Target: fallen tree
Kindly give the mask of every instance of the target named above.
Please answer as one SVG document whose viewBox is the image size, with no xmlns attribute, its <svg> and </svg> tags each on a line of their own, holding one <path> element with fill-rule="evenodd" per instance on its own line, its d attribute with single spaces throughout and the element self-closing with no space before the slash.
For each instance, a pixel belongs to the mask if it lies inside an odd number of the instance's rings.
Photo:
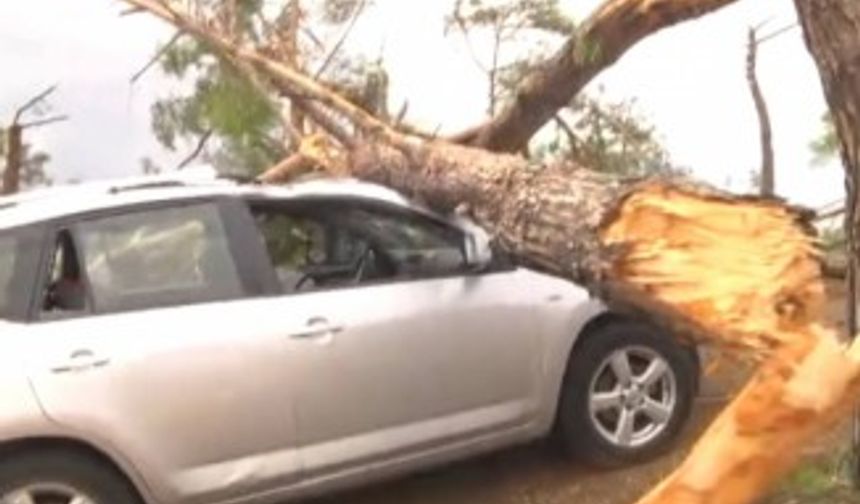
<svg viewBox="0 0 860 504">
<path fill-rule="evenodd" d="M 810 227 L 810 214 L 770 198 L 732 196 L 681 178 L 626 179 L 598 174 L 578 166 L 538 166 L 519 156 L 492 152 L 392 126 L 331 91 L 285 62 L 276 60 L 221 33 L 213 20 L 195 17 L 164 0 L 124 0 L 135 7 L 150 12 L 205 43 L 213 52 L 235 65 L 257 83 L 291 99 L 323 132 L 303 139 L 297 152 L 261 177 L 265 182 L 282 182 L 309 170 L 322 170 L 336 176 L 348 175 L 388 185 L 445 212 L 467 212 L 505 247 L 527 265 L 580 282 L 619 310 L 636 311 L 682 335 L 743 353 L 762 362 L 753 379 L 701 439 L 685 463 L 640 503 L 751 503 L 794 464 L 804 443 L 842 415 L 860 390 L 860 344 L 847 348 L 839 339 L 837 329 L 822 325 L 825 300 L 819 253 Z M 651 31 L 708 12 L 730 1 L 610 0 L 586 26 L 585 33 L 598 27 L 630 28 L 627 43 L 607 44 L 609 63 Z M 550 69 L 530 80 L 512 108 L 520 107 L 541 82 L 552 88 L 566 83 Z M 494 119 L 513 128 L 518 119 Z M 468 134 L 459 141 L 474 144 L 474 136 Z M 543 101 L 536 108 L 556 106 Z"/>
</svg>

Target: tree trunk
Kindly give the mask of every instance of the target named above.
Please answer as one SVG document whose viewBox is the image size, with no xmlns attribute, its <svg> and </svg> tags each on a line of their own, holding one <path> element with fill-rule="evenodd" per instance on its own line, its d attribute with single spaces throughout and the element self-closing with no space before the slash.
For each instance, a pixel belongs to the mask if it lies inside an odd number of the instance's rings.
<svg viewBox="0 0 860 504">
<path fill-rule="evenodd" d="M 7 130 L 6 138 L 7 142 L 7 146 L 6 167 L 3 176 L 3 181 L 2 194 L 13 194 L 18 192 L 20 184 L 20 179 L 23 160 L 23 137 L 22 139 L 23 128 L 17 124 L 13 124 Z"/>
<path fill-rule="evenodd" d="M 159 0 L 125 0 L 159 16 L 206 42 L 210 48 L 255 70 L 281 93 L 323 106 L 350 122 L 365 135 L 359 138 L 326 127 L 341 144 L 341 154 L 324 142 L 305 141 L 294 160 L 264 178 L 273 181 L 307 165 L 334 166 L 334 171 L 387 185 L 444 212 L 466 212 L 525 265 L 580 282 L 616 309 L 640 313 L 678 334 L 751 353 L 765 360 L 756 377 L 710 429 L 678 471 L 644 499 L 642 504 L 749 504 L 796 461 L 805 441 L 828 427 L 860 389 L 860 342 L 848 352 L 839 342 L 834 328 L 822 327 L 825 302 L 819 252 L 811 235 L 810 215 L 770 198 L 730 196 L 683 179 L 657 178 L 633 180 L 599 174 L 576 166 L 539 166 L 517 156 L 405 135 L 292 69 L 247 47 L 240 47 Z M 585 25 L 584 35 L 600 26 L 613 28 L 600 39 L 604 65 L 649 32 L 731 2 L 727 0 L 611 0 L 595 16 L 606 24 Z M 561 91 L 551 86 L 582 83 L 563 61 L 561 70 L 545 69 L 552 85 L 520 112 L 529 119 L 508 139 L 528 140 L 527 132 L 548 109 L 554 111 Z M 583 50 L 580 38 L 568 54 Z"/>
<path fill-rule="evenodd" d="M 396 149 L 368 143 L 354 148 L 346 165 L 350 175 L 390 186 L 416 198 L 441 211 L 465 211 L 496 238 L 500 244 L 528 266 L 571 279 L 588 287 L 619 309 L 636 311 L 678 331 L 703 339 L 764 352 L 782 344 L 778 329 L 786 324 L 808 324 L 822 319 L 824 298 L 819 257 L 808 231 L 808 216 L 772 200 L 729 196 L 682 179 L 624 179 L 572 166 L 534 166 L 522 158 L 439 142 L 424 145 L 407 155 Z"/>
<path fill-rule="evenodd" d="M 860 4 L 855 0 L 794 0 L 804 32 L 806 43 L 818 67 L 822 83 L 840 142 L 840 150 L 845 172 L 846 208 L 844 223 L 846 238 L 846 323 L 849 334 L 856 335 L 858 328 L 857 305 L 858 240 L 860 212 L 860 36 Z M 860 420 L 855 414 L 854 451 L 856 470 L 860 471 Z M 855 475 L 860 481 L 860 472 Z"/>
<path fill-rule="evenodd" d="M 608 0 L 581 24 L 562 48 L 549 60 L 535 70 L 515 92 L 513 102 L 489 122 L 455 136 L 453 141 L 501 152 L 520 152 L 525 148 L 533 135 L 555 115 L 557 111 L 566 106 L 594 77 L 613 64 L 633 46 L 641 40 L 667 27 L 702 16 L 735 2 L 737 0 Z"/>
<path fill-rule="evenodd" d="M 775 178 L 774 155 L 772 139 L 772 130 L 770 118 L 766 102 L 757 78 L 757 67 L 758 43 L 755 29 L 751 28 L 748 33 L 747 79 L 759 121 L 759 127 L 762 158 L 762 163 L 760 173 L 760 195 L 765 196 L 773 196 L 775 192 Z"/>
</svg>

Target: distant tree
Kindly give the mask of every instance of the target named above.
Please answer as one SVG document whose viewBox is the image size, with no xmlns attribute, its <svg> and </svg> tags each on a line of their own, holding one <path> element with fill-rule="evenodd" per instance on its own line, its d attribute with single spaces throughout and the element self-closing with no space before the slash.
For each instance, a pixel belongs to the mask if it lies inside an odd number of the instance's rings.
<svg viewBox="0 0 860 504">
<path fill-rule="evenodd" d="M 53 180 L 47 173 L 46 166 L 50 161 L 50 155 L 44 152 L 33 149 L 32 145 L 25 143 L 22 150 L 22 160 L 20 178 L 20 188 L 25 189 L 43 186 L 49 186 L 53 184 Z M 6 168 L 6 162 L 8 143 L 7 130 L 4 128 L 0 130 L 0 172 L 4 172 Z"/>
<path fill-rule="evenodd" d="M 44 170 L 44 165 L 49 161 L 49 155 L 39 152 L 33 152 L 30 146 L 25 140 L 25 132 L 31 130 L 67 120 L 67 115 L 56 115 L 48 116 L 51 109 L 47 99 L 58 87 L 54 85 L 35 95 L 16 110 L 8 126 L 0 128 L 0 154 L 2 154 L 2 194 L 9 194 L 16 193 L 23 187 L 30 187 L 38 185 L 47 185 L 51 183 Z"/>
</svg>

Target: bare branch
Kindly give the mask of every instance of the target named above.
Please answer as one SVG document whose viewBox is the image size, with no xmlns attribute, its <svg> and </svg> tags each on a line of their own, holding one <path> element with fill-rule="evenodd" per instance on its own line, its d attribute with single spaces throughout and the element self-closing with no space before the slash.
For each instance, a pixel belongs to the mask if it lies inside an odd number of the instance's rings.
<svg viewBox="0 0 860 504">
<path fill-rule="evenodd" d="M 202 152 L 205 148 L 213 133 L 213 129 L 209 129 L 202 134 L 194 150 L 177 165 L 177 170 L 181 170 L 185 168 L 195 160 Z"/>
<path fill-rule="evenodd" d="M 340 51 L 343 45 L 346 41 L 354 28 L 359 18 L 365 9 L 367 4 L 367 0 L 362 0 L 353 13 L 349 22 L 341 34 L 339 38 L 315 73 L 314 78 L 318 80 L 328 68 L 336 56 Z"/>
<path fill-rule="evenodd" d="M 771 121 L 766 101 L 757 77 L 757 68 L 758 49 L 760 42 L 756 40 L 756 31 L 751 27 L 748 31 L 748 50 L 746 60 L 746 76 L 759 121 L 759 131 L 762 159 L 762 163 L 759 174 L 761 179 L 759 190 L 763 196 L 773 196 L 775 189 L 775 158 L 773 146 Z"/>
<path fill-rule="evenodd" d="M 571 154 L 575 156 L 578 151 L 580 141 L 573 129 L 561 115 L 558 112 L 553 118 L 556 123 L 565 134 L 567 136 L 569 145 L 571 150 Z"/>
<path fill-rule="evenodd" d="M 23 115 L 25 113 L 30 109 L 46 98 L 56 90 L 58 86 L 56 83 L 29 100 L 24 105 L 17 109 L 13 119 L 13 124 L 17 124 Z"/>
<path fill-rule="evenodd" d="M 490 71 L 477 55 L 469 37 L 469 32 L 466 22 L 461 13 L 462 5 L 462 1 L 458 0 L 455 5 L 452 17 L 456 25 L 458 30 L 462 35 L 469 55 L 475 65 L 484 73 L 489 74 Z"/>
<path fill-rule="evenodd" d="M 28 129 L 40 127 L 59 122 L 63 122 L 68 120 L 71 118 L 67 115 L 60 115 L 58 116 L 53 116 L 48 118 L 36 120 L 20 124 L 21 129 Z"/>
<path fill-rule="evenodd" d="M 402 124 L 408 112 L 409 106 L 409 101 L 407 100 L 403 102 L 403 103 L 400 109 L 395 117 L 394 127 L 399 128 Z"/>
<path fill-rule="evenodd" d="M 306 27 L 302 27 L 302 31 L 314 44 L 318 49 L 324 49 L 324 45 L 322 41 L 315 35 L 311 29 Z"/>
<path fill-rule="evenodd" d="M 763 43 L 773 39 L 789 31 L 800 27 L 800 25 L 794 22 L 793 24 L 786 26 L 771 33 L 762 37 L 759 37 L 756 42 L 759 45 L 763 44 Z"/>
<path fill-rule="evenodd" d="M 132 84 L 136 83 L 141 77 L 165 55 L 181 38 L 183 34 L 182 30 L 177 30 L 168 42 L 153 55 L 142 68 L 135 73 L 130 80 Z"/>
<path fill-rule="evenodd" d="M 145 10 L 141 8 L 137 7 L 131 7 L 121 11 L 119 15 L 122 17 L 128 16 L 145 12 Z"/>
</svg>

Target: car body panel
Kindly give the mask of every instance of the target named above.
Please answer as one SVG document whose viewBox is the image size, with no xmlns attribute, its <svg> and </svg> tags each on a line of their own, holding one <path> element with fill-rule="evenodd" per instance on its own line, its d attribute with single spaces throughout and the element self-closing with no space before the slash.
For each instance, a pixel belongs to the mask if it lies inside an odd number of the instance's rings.
<svg viewBox="0 0 860 504">
<path fill-rule="evenodd" d="M 12 352 L 11 380 L 0 382 L 0 397 L 15 407 L 0 414 L 0 439 L 50 432 L 84 441 L 113 457 L 137 484 L 149 504 L 173 504 L 271 502 L 352 486 L 540 437 L 551 430 L 568 357 L 584 325 L 607 310 L 584 289 L 562 279 L 514 266 L 419 280 L 398 280 L 283 295 L 257 277 L 262 290 L 247 298 L 21 324 L 6 324 L 26 342 Z M 386 188 L 354 181 L 317 181 L 278 187 L 187 180 L 174 187 L 175 177 L 130 181 L 0 199 L 1 229 L 32 223 L 75 221 L 76 216 L 121 212 L 144 205 L 174 205 L 198 199 L 298 201 L 345 199 L 375 202 L 428 216 L 469 233 L 475 227 L 465 218 L 440 216 Z M 262 257 L 254 234 L 233 234 L 249 256 Z M 261 276 L 274 272 L 269 264 L 246 270 Z"/>
<path fill-rule="evenodd" d="M 45 411 L 52 420 L 87 437 L 105 438 L 134 461 L 161 502 L 203 502 L 295 482 L 300 470 L 292 420 L 290 390 L 285 372 L 287 361 L 285 334 L 280 318 L 271 307 L 258 301 L 234 301 L 51 322 L 35 325 L 27 336 L 36 347 L 28 356 L 29 373 Z M 103 365 L 77 371 L 57 373 L 56 369 L 73 361 L 70 356 L 84 349 L 109 362 Z M 59 340 L 58 332 L 71 335 Z"/>
</svg>

